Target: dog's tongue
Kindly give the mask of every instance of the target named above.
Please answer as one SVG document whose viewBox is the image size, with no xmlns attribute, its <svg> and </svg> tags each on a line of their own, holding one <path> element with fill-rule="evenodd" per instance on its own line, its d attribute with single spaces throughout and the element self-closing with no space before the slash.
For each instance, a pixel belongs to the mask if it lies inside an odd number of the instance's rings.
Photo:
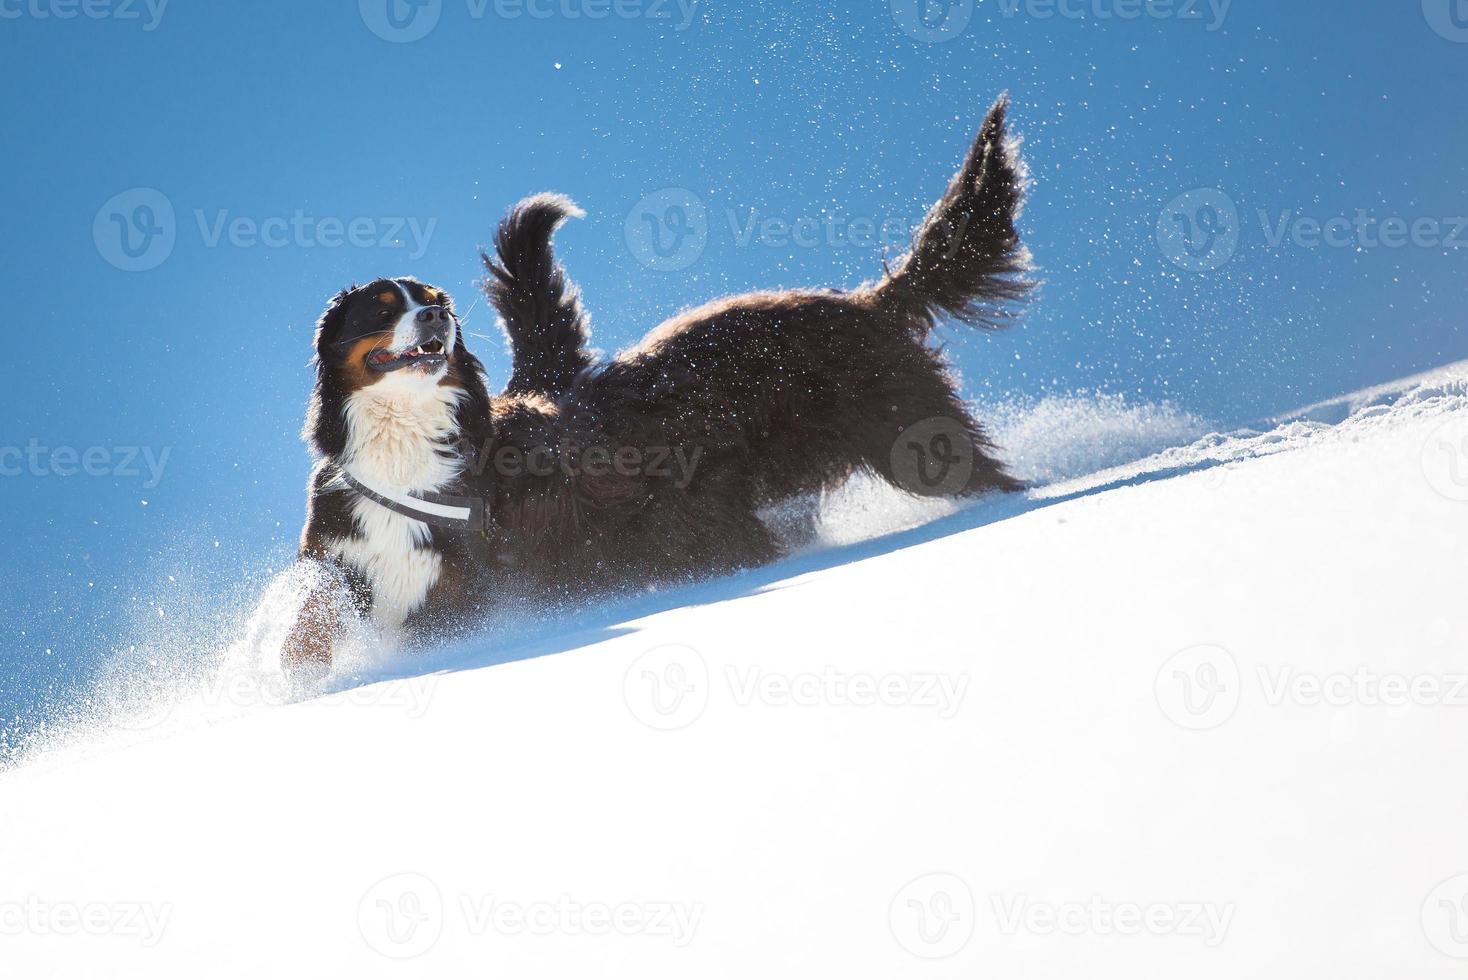
<svg viewBox="0 0 1468 980">
<path fill-rule="evenodd" d="M 390 352 L 386 351 L 382 351 L 374 355 L 373 359 L 375 364 L 385 364 L 394 359 L 394 355 Z"/>
</svg>

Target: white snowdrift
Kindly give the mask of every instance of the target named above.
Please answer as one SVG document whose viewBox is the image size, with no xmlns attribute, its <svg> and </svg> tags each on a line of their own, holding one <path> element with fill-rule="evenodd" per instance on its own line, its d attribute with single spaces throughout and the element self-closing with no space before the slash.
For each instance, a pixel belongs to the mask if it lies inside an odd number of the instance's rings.
<svg viewBox="0 0 1468 980">
<path fill-rule="evenodd" d="M 345 669 L 336 695 L 270 708 L 297 695 L 231 669 L 133 720 L 139 745 L 54 752 L 0 779 L 0 966 L 12 977 L 728 976 L 1139 977 L 1458 977 L 1468 961 L 1468 858 L 1462 764 L 1468 749 L 1468 365 L 1301 413 L 1272 430 L 1203 437 L 1183 414 L 1146 409 L 1129 419 L 1159 438 L 1101 459 L 1123 465 L 860 542 L 842 543 L 941 513 L 856 486 L 831 505 L 825 547 L 756 573 L 556 619 L 523 617 L 480 641 L 418 661 L 362 659 Z M 1036 477 L 1076 474 L 1064 427 L 1078 416 L 1058 404 L 999 429 Z M 1188 445 L 1125 461 L 1178 439 Z"/>
</svg>

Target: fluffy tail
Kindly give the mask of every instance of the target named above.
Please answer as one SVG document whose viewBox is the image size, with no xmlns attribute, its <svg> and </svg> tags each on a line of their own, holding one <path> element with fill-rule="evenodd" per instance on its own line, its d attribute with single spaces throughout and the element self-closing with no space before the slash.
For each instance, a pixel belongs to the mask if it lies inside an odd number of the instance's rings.
<svg viewBox="0 0 1468 980">
<path fill-rule="evenodd" d="M 880 303 L 898 309 L 920 334 L 927 334 L 940 314 L 975 326 L 998 328 L 1015 315 L 1014 305 L 1028 294 L 1034 283 L 1025 276 L 1031 268 L 1029 252 L 1020 244 L 1015 222 L 1021 209 L 1027 176 L 1015 143 L 1006 135 L 1007 95 L 1000 97 L 988 114 L 976 141 L 943 197 L 933 206 L 916 235 L 911 249 L 873 289 Z"/>
<path fill-rule="evenodd" d="M 495 236 L 498 261 L 483 253 L 481 257 L 489 274 L 483 284 L 487 298 L 500 315 L 511 349 L 514 369 L 505 391 L 513 393 L 537 392 L 553 396 L 564 394 L 577 374 L 593 363 L 593 356 L 586 346 L 589 336 L 589 319 L 581 308 L 579 290 L 567 278 L 564 270 L 556 261 L 551 242 L 554 232 L 569 218 L 585 215 L 567 196 L 542 194 L 522 200 L 502 221 Z"/>
</svg>

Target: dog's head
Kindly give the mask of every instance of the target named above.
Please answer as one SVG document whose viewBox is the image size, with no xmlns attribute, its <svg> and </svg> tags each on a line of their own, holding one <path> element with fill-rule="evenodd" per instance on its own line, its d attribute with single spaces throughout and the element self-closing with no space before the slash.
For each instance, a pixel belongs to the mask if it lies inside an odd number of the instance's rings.
<svg viewBox="0 0 1468 980">
<path fill-rule="evenodd" d="M 463 388 L 469 402 L 487 401 L 480 361 L 467 351 L 451 297 L 444 291 L 411 278 L 381 279 L 339 291 L 318 321 L 315 336 L 316 386 L 303 435 L 320 454 L 339 455 L 346 439 L 342 409 L 353 395 L 378 385 L 387 391 L 431 393 L 435 387 Z"/>
<path fill-rule="evenodd" d="M 440 289 L 407 279 L 382 279 L 338 292 L 319 322 L 315 341 L 320 367 L 339 369 L 355 390 L 392 379 L 394 383 L 436 384 L 445 379 L 459 333 L 450 297 Z"/>
</svg>

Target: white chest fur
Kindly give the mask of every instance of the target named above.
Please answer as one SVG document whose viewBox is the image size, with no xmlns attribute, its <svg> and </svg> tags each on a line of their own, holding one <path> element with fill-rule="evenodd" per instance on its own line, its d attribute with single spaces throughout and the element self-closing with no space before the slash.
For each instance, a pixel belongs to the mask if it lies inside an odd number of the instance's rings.
<svg viewBox="0 0 1468 980">
<path fill-rule="evenodd" d="M 455 413 L 462 389 L 427 384 L 421 379 L 390 376 L 350 397 L 344 410 L 349 437 L 342 461 L 370 484 L 405 493 L 440 490 L 459 475 L 463 461 L 445 441 L 455 434 Z M 393 631 L 422 603 L 441 573 L 441 558 L 435 550 L 421 547 L 431 539 L 429 526 L 360 496 L 351 505 L 359 536 L 336 540 L 332 549 L 338 558 L 357 568 L 369 581 L 373 592 L 372 618 L 381 627 Z"/>
</svg>

